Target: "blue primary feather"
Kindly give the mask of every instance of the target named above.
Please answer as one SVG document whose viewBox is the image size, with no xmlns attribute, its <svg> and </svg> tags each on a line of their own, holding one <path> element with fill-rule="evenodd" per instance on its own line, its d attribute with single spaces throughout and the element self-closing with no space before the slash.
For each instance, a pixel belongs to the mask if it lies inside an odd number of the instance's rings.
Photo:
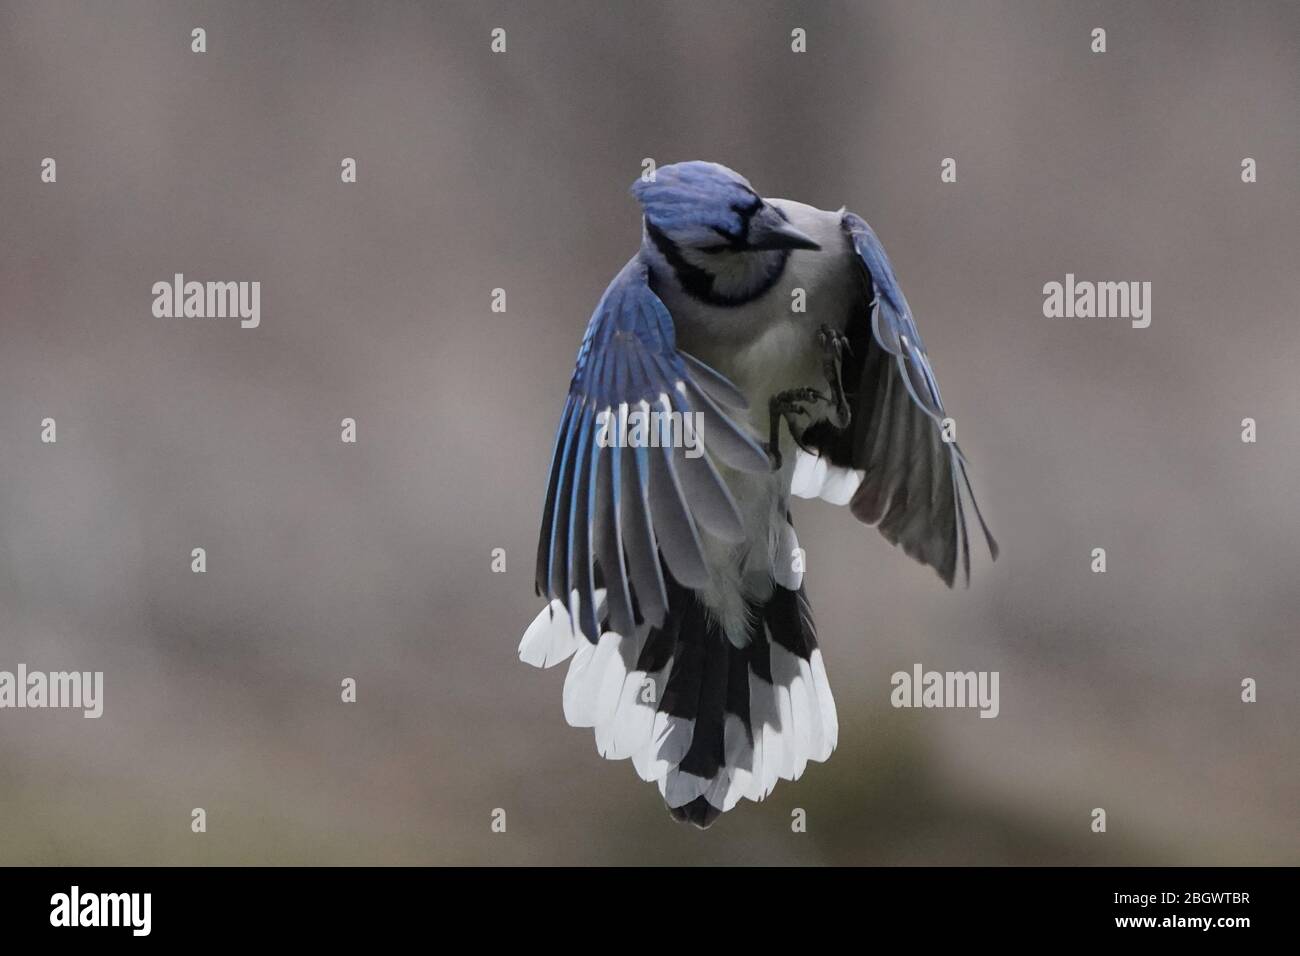
<svg viewBox="0 0 1300 956">
<path fill-rule="evenodd" d="M 950 470 L 951 502 L 954 512 L 952 551 L 945 551 L 937 562 L 923 548 L 930 543 L 923 524 L 918 524 L 922 542 L 914 556 L 933 564 L 950 585 L 954 570 L 948 563 L 960 548 L 967 581 L 969 577 L 969 542 L 966 533 L 962 488 L 971 502 L 992 556 L 996 559 L 999 549 L 987 526 L 973 492 L 964 455 L 956 443 L 935 443 L 945 412 L 938 384 L 910 309 L 882 244 L 867 222 L 853 213 L 845 213 L 842 222 L 854 249 L 869 275 L 874 299 L 871 329 L 875 341 L 889 356 L 913 406 L 928 418 L 935 433 L 913 437 L 913 446 L 908 449 L 906 416 L 900 417 L 898 434 L 885 427 L 871 437 L 871 448 L 881 455 L 870 465 L 855 501 L 865 501 L 869 492 L 871 504 L 862 510 L 880 524 L 887 537 L 898 537 L 892 514 L 905 524 L 909 510 L 924 493 L 909 495 L 905 483 L 914 484 L 923 492 L 926 474 L 934 465 L 926 456 L 937 454 L 946 458 Z M 900 470 L 906 460 L 913 463 L 910 474 Z M 918 510 L 917 519 L 934 516 Z M 902 495 L 893 494 L 902 485 Z"/>
<path fill-rule="evenodd" d="M 938 421 L 942 416 L 943 404 L 936 380 L 906 298 L 898 282 L 889 259 L 877 236 L 866 221 L 850 212 L 843 218 L 855 250 L 866 266 L 872 279 L 878 310 L 873 317 L 873 332 L 880 343 L 890 354 L 897 356 L 904 383 L 915 402 L 931 417 Z"/>
<path fill-rule="evenodd" d="M 734 542 L 744 535 L 734 499 L 709 458 L 714 452 L 730 466 L 758 472 L 768 469 L 767 452 L 723 409 L 744 411 L 744 399 L 733 385 L 711 368 L 677 350 L 671 315 L 648 285 L 647 265 L 637 256 L 620 271 L 601 298 L 583 337 L 556 439 L 539 544 L 536 582 L 539 592 L 564 602 L 582 634 L 594 643 L 600 637 L 595 595 L 598 575 L 605 585 L 610 630 L 631 635 L 637 615 L 656 626 L 662 624 L 668 601 L 659 556 L 681 585 L 701 587 L 709 583 L 700 534 L 705 533 Z M 682 448 L 605 448 L 596 438 L 602 411 L 617 416 L 622 405 L 633 411 L 643 403 L 651 409 L 702 415 L 709 449 L 700 458 L 687 458 Z"/>
</svg>

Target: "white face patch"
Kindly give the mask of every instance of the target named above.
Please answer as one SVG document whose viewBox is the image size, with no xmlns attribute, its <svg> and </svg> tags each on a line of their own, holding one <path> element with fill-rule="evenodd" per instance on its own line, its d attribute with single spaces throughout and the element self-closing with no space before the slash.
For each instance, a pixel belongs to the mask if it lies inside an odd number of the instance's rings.
<svg viewBox="0 0 1300 956">
<path fill-rule="evenodd" d="M 706 253 L 699 249 L 682 246 L 679 251 L 685 261 L 713 277 L 713 292 L 721 297 L 743 299 L 748 297 L 769 282 L 774 272 L 780 269 L 786 254 L 780 250 L 756 252 L 723 251 L 714 253 Z"/>
</svg>

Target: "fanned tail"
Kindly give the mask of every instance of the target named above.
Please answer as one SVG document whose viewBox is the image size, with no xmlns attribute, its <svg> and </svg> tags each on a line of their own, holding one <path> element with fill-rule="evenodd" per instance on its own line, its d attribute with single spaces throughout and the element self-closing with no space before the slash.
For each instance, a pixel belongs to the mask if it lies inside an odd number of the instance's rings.
<svg viewBox="0 0 1300 956">
<path fill-rule="evenodd" d="M 827 760 L 837 742 L 838 722 L 804 589 L 793 590 L 774 583 L 770 597 L 752 606 L 748 642 L 741 648 L 733 645 L 693 592 L 667 576 L 668 610 L 661 628 L 640 624 L 629 637 L 610 632 L 601 592 L 595 592 L 602 634 L 594 641 L 572 627 L 567 611 L 559 600 L 541 612 L 520 643 L 520 657 L 531 665 L 548 667 L 571 657 L 563 694 L 565 719 L 573 726 L 594 728 L 598 752 L 607 759 L 630 759 L 641 778 L 656 783 L 673 817 L 704 829 L 743 798 L 763 800 L 781 779 L 798 780 L 809 761 Z"/>
</svg>

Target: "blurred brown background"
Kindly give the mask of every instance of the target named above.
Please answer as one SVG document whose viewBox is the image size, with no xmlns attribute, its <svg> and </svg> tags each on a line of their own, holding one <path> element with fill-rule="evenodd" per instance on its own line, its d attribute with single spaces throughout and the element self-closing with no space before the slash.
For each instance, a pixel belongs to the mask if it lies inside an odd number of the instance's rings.
<svg viewBox="0 0 1300 956">
<path fill-rule="evenodd" d="M 1300 544 L 1296 161 L 1300 6 L 1274 3 L 894 3 L 0 3 L 0 668 L 104 670 L 106 714 L 0 710 L 0 863 L 1294 863 L 1300 860 L 1296 584 Z M 913 305 L 1005 557 L 955 593 L 831 505 L 801 501 L 795 513 L 842 730 L 834 757 L 702 833 L 671 823 L 656 792 L 562 721 L 562 668 L 540 673 L 516 661 L 516 641 L 533 614 L 532 559 L 551 439 L 579 338 L 602 287 L 637 247 L 638 211 L 627 191 L 643 159 L 711 159 L 736 167 L 764 193 L 862 213 L 886 242 Z M 889 708 L 889 674 L 913 665 L 1001 671 L 1001 716 Z M 262 281 L 262 323 L 153 318 L 151 284 L 177 272 L 196 279 Z M 1153 324 L 1044 319 L 1041 288 L 1066 276 L 1153 283 Z M 343 416 L 359 421 L 358 445 L 338 441 Z M 342 157 L 358 159 L 359 183 L 339 183 Z M 342 677 L 358 678 L 359 703 L 339 702 Z M 1108 549 L 1108 574 L 1089 572 L 1091 548 Z M 1107 808 L 1109 833 L 1089 832 L 1091 808 Z M 208 573 L 190 573 L 190 548 L 207 548 Z M 207 809 L 208 834 L 190 833 L 190 808 Z M 508 53 L 489 52 L 489 30 L 507 28 Z M 1258 444 L 1239 441 L 1244 416 L 1259 420 Z M 43 417 L 58 420 L 58 444 L 40 444 Z M 58 184 L 38 180 L 44 156 L 57 158 Z M 808 810 L 808 834 L 790 833 L 792 808 Z M 490 573 L 491 548 L 507 549 L 508 573 Z M 1094 26 L 1107 29 L 1109 53 L 1089 52 Z M 508 313 L 489 311 L 492 288 L 508 289 Z M 1259 183 L 1240 182 L 1244 156 L 1258 160 Z M 1238 699 L 1246 676 L 1259 680 L 1259 703 Z M 808 53 L 790 53 L 792 28 L 807 29 Z M 207 54 L 189 52 L 194 26 L 207 29 Z M 957 183 L 939 182 L 942 158 L 957 159 Z M 489 832 L 495 807 L 508 810 L 508 833 Z"/>
</svg>

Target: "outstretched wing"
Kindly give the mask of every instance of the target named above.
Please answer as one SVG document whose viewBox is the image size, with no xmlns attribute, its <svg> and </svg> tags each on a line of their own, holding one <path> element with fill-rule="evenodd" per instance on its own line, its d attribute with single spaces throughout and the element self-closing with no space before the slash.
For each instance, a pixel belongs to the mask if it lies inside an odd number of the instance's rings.
<svg viewBox="0 0 1300 956">
<path fill-rule="evenodd" d="M 661 562 L 682 586 L 705 587 L 710 579 L 702 551 L 701 532 L 735 543 L 744 537 L 737 507 L 710 456 L 740 470 L 759 471 L 769 468 L 766 452 L 732 416 L 746 407 L 746 400 L 730 382 L 704 364 L 676 349 L 674 326 L 668 310 L 649 287 L 646 266 L 638 257 L 630 261 L 605 290 L 585 333 L 556 436 L 538 550 L 536 585 L 539 593 L 564 603 L 584 636 L 594 644 L 600 639 L 595 589 L 602 586 L 611 631 L 631 636 L 638 619 L 660 627 L 668 606 Z M 650 412 L 670 413 L 657 424 L 686 422 L 705 443 L 693 449 L 650 426 L 637 441 L 636 412 L 651 422 Z"/>
<path fill-rule="evenodd" d="M 864 283 L 864 309 L 852 318 L 846 331 L 851 348 L 842 375 L 852 414 L 851 427 L 840 432 L 824 421 L 804 431 L 791 493 L 849 504 L 854 515 L 866 524 L 877 524 L 883 536 L 915 559 L 934 568 L 950 587 L 955 579 L 958 553 L 969 582 L 970 559 L 964 498 L 968 498 L 995 560 L 999 549 L 981 515 L 968 477 L 966 462 L 957 444 L 943 440 L 942 423 L 946 416 L 935 376 L 908 306 L 883 247 L 866 221 L 848 212 L 841 222 L 859 262 Z"/>
</svg>

